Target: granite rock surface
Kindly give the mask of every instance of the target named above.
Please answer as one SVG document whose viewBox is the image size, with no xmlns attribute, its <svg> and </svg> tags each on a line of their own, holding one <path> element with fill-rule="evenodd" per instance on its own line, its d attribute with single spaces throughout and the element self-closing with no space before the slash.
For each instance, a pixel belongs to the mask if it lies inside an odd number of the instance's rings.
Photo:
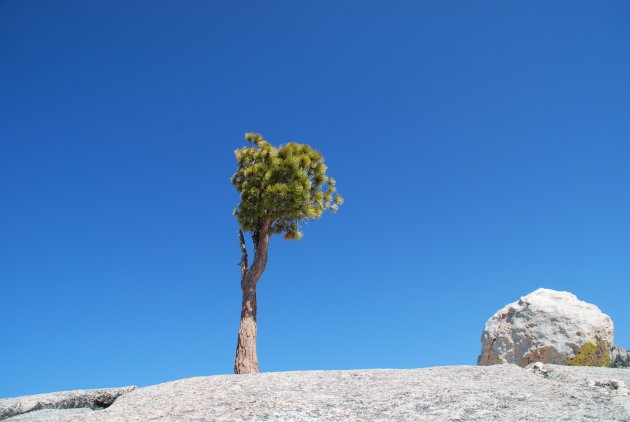
<svg viewBox="0 0 630 422">
<path fill-rule="evenodd" d="M 613 342 L 613 323 L 610 317 L 602 312 L 596 305 L 580 301 L 574 294 L 547 289 L 538 289 L 499 310 L 486 322 L 482 336 L 482 348 L 478 361 L 478 365 L 488 365 L 511 363 L 524 367 L 534 362 L 540 362 L 561 365 L 567 365 L 580 351 L 582 347 L 589 343 L 595 346 L 602 354 L 602 365 L 608 366 Z"/>
<path fill-rule="evenodd" d="M 51 414 L 60 409 L 66 410 L 71 409 L 94 410 L 107 408 L 119 397 L 136 389 L 133 385 L 128 387 L 88 390 L 80 390 L 50 393 L 6 399 L 0 399 L 0 421 L 14 416 L 40 411 Z"/>
<path fill-rule="evenodd" d="M 630 371 L 623 369 L 576 367 L 536 364 L 527 368 L 511 365 L 442 367 L 404 370 L 308 371 L 235 376 L 230 375 L 190 378 L 133 390 L 121 396 L 110 406 L 101 410 L 78 409 L 33 411 L 8 419 L 12 422 L 55 421 L 63 422 L 78 421 L 288 421 L 513 421 L 517 420 L 548 421 L 602 420 L 613 421 L 630 421 Z M 8 399 L 24 400 L 29 398 Z"/>
<path fill-rule="evenodd" d="M 616 368 L 630 368 L 630 352 L 622 347 L 617 346 L 613 346 L 611 353 L 611 367 Z"/>
</svg>

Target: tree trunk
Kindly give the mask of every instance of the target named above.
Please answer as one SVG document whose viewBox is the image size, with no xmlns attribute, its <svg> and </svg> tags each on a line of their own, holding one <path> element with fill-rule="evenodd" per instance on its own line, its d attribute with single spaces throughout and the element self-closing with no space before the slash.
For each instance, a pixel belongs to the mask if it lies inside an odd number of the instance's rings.
<svg viewBox="0 0 630 422">
<path fill-rule="evenodd" d="M 256 296 L 256 286 L 248 282 L 242 289 L 243 291 L 242 306 L 236 353 L 236 357 L 234 365 L 234 372 L 237 374 L 254 374 L 259 372 L 257 355 L 256 350 L 257 325 L 256 318 L 257 309 Z"/>
<path fill-rule="evenodd" d="M 247 254 L 242 233 L 239 230 L 239 239 L 241 243 L 242 258 L 241 262 L 242 278 L 241 282 L 242 294 L 242 307 L 234 367 L 234 373 L 239 374 L 254 374 L 259 372 L 256 349 L 257 327 L 257 313 L 256 286 L 266 267 L 268 246 L 270 235 L 269 230 L 270 222 L 265 222 L 252 235 L 255 251 L 254 259 L 251 268 L 247 268 Z"/>
</svg>

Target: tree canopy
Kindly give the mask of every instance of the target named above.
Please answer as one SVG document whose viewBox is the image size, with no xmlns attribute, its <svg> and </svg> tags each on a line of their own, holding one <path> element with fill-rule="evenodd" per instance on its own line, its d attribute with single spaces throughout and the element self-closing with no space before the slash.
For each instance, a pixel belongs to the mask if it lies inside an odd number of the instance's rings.
<svg viewBox="0 0 630 422">
<path fill-rule="evenodd" d="M 241 201 L 234 211 L 242 230 L 256 232 L 267 222 L 272 234 L 286 233 L 286 239 L 301 239 L 300 222 L 317 219 L 327 210 L 336 211 L 343 202 L 342 198 L 336 191 L 336 181 L 326 175 L 327 168 L 324 162 L 324 158 L 319 152 L 308 145 L 291 142 L 275 147 L 265 140 L 259 133 L 245 133 L 245 139 L 250 145 L 236 150 L 237 170 L 231 180 L 241 196 Z"/>
</svg>

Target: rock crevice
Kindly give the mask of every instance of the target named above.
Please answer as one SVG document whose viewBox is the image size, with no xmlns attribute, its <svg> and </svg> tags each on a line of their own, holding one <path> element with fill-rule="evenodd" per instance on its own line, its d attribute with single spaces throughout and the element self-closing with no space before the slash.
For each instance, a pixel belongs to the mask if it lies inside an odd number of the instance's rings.
<svg viewBox="0 0 630 422">
<path fill-rule="evenodd" d="M 89 390 L 79 390 L 51 393 L 20 397 L 5 399 L 0 399 L 0 420 L 4 420 L 22 414 L 44 410 L 53 409 L 79 409 L 84 408 L 94 410 L 98 410 L 107 408 L 113 404 L 119 397 L 136 389 L 135 385 L 127 387 Z"/>
</svg>

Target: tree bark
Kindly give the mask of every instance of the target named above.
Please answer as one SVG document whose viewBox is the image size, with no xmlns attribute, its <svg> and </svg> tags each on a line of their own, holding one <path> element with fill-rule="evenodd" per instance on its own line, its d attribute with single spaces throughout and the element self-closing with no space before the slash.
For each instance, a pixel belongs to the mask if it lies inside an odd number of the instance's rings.
<svg viewBox="0 0 630 422">
<path fill-rule="evenodd" d="M 256 286 L 266 266 L 270 233 L 270 222 L 266 220 L 252 235 L 255 251 L 252 266 L 248 268 L 248 258 L 242 231 L 239 230 L 239 239 L 241 247 L 242 256 L 240 265 L 242 273 L 241 285 L 242 293 L 242 307 L 237 342 L 234 370 L 235 374 L 254 374 L 259 372 L 256 349 L 257 327 L 257 313 Z"/>
</svg>

